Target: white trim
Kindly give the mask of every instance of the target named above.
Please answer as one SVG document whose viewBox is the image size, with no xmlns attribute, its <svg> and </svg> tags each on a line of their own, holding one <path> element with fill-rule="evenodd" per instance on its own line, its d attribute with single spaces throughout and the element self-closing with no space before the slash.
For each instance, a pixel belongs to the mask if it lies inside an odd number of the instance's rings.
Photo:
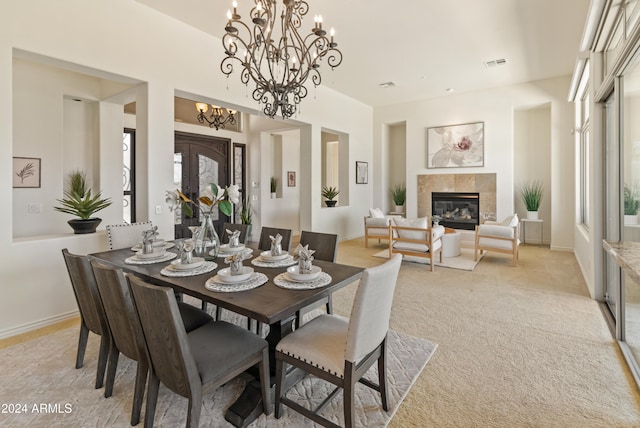
<svg viewBox="0 0 640 428">
<path fill-rule="evenodd" d="M 16 327 L 11 328 L 0 331 L 0 339 L 3 339 L 32 331 L 40 328 L 49 326 L 59 322 L 79 316 L 78 309 L 73 311 L 69 312 L 58 315 Z"/>
</svg>

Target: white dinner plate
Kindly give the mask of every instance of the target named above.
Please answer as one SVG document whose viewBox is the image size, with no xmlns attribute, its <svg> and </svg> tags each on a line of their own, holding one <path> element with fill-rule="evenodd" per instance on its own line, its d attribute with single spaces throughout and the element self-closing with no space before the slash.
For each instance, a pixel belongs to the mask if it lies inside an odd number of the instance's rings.
<svg viewBox="0 0 640 428">
<path fill-rule="evenodd" d="M 289 256 L 288 252 L 284 251 L 283 251 L 281 255 L 275 256 L 271 255 L 271 250 L 266 250 L 268 251 L 262 251 L 260 255 L 263 261 L 268 262 L 273 262 L 283 260 Z"/>
<path fill-rule="evenodd" d="M 245 281 L 249 279 L 252 275 L 254 271 L 251 267 L 247 266 L 243 266 L 239 275 L 231 275 L 231 268 L 225 268 L 218 271 L 217 275 L 221 282 L 229 284 L 237 283 Z"/>
<path fill-rule="evenodd" d="M 224 253 L 234 253 L 244 251 L 246 247 L 242 244 L 236 247 L 230 247 L 229 244 L 222 244 L 220 247 L 220 251 Z"/>
<path fill-rule="evenodd" d="M 180 259 L 173 260 L 171 263 L 171 267 L 175 270 L 190 270 L 195 269 L 203 265 L 206 259 L 198 257 L 193 257 L 191 263 L 187 264 L 183 264 Z"/>
<path fill-rule="evenodd" d="M 287 268 L 287 275 L 292 281 L 299 282 L 304 282 L 311 281 L 317 278 L 322 271 L 322 269 L 318 266 L 312 266 L 311 273 L 307 274 L 303 274 L 299 273 L 299 265 L 295 265 Z"/>
<path fill-rule="evenodd" d="M 135 257 L 140 260 L 146 260 L 160 258 L 164 256 L 166 252 L 164 248 L 162 247 L 157 247 L 159 248 L 154 248 L 153 252 L 145 254 L 140 250 L 136 253 Z"/>
</svg>

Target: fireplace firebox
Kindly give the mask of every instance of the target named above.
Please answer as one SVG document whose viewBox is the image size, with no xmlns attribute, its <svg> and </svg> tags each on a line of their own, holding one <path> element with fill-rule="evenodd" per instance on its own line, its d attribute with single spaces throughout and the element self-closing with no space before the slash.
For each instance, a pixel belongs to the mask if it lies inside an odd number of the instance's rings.
<svg viewBox="0 0 640 428">
<path fill-rule="evenodd" d="M 479 193 L 451 192 L 432 192 L 432 216 L 437 215 L 441 218 L 440 224 L 444 226 L 456 229 L 475 230 L 475 226 L 479 224 Z"/>
</svg>

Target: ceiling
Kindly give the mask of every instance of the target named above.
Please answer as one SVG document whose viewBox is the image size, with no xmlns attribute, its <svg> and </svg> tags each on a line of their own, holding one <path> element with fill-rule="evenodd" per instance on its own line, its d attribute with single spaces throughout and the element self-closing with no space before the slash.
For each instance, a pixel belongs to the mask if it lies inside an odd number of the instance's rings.
<svg viewBox="0 0 640 428">
<path fill-rule="evenodd" d="M 396 3 L 383 0 L 307 0 L 310 9 L 301 26 L 307 31 L 312 27 L 314 14 L 322 14 L 325 29 L 335 28 L 337 41 L 343 54 L 343 63 L 333 71 L 327 68 L 322 71 L 323 84 L 371 106 L 383 106 L 449 95 L 447 88 L 454 88 L 454 94 L 572 74 L 590 0 L 406 0 Z M 141 3 L 220 38 L 224 33 L 227 11 L 231 6 L 231 0 L 136 0 Z M 238 13 L 246 19 L 253 4 L 251 0 L 239 0 Z M 485 67 L 485 62 L 505 58 L 506 64 L 495 67 Z M 378 85 L 384 82 L 395 82 L 395 87 L 383 88 Z"/>
</svg>

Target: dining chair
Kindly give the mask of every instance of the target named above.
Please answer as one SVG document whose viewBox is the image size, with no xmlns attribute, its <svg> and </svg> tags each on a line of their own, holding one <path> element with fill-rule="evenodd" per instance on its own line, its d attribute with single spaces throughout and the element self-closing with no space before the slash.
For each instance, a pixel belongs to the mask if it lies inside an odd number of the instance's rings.
<svg viewBox="0 0 640 428">
<path fill-rule="evenodd" d="M 92 258 L 91 263 L 99 292 L 102 300 L 112 339 L 112 343 L 107 372 L 105 390 L 106 399 L 112 395 L 116 372 L 120 353 L 137 362 L 137 369 L 134 392 L 131 420 L 131 425 L 137 425 L 139 421 L 149 364 L 142 328 L 128 284 L 121 269 L 110 267 Z M 212 317 L 197 308 L 185 303 L 178 302 L 178 307 L 186 332 L 191 331 L 211 321 Z"/>
<path fill-rule="evenodd" d="M 75 368 L 82 368 L 84 361 L 84 357 L 88 339 L 88 335 L 90 331 L 100 336 L 100 341 L 95 388 L 97 389 L 103 386 L 109 350 L 111 346 L 111 337 L 103 306 L 88 257 L 72 254 L 65 248 L 62 252 L 71 282 L 80 315 L 80 329 Z"/>
<path fill-rule="evenodd" d="M 142 232 L 151 228 L 153 225 L 151 221 L 144 222 L 115 224 L 107 225 L 106 228 L 108 236 L 110 250 L 132 247 L 142 241 Z"/>
<path fill-rule="evenodd" d="M 271 241 L 270 236 L 276 236 L 276 234 L 280 234 L 282 237 L 281 243 L 282 247 L 282 250 L 288 251 L 291 247 L 292 233 L 291 229 L 284 229 L 268 227 L 262 227 L 261 232 L 258 249 L 263 251 L 271 249 Z"/>
<path fill-rule="evenodd" d="M 248 224 L 230 223 L 225 222 L 223 228 L 222 243 L 229 243 L 229 235 L 227 232 L 227 230 L 235 231 L 240 230 L 239 242 L 247 245 L 248 237 L 248 230 L 249 226 Z"/>
<path fill-rule="evenodd" d="M 336 262 L 337 252 L 337 245 L 338 235 L 334 234 L 323 233 L 306 231 L 302 231 L 300 238 L 300 245 L 308 245 L 309 249 L 315 250 L 314 259 L 332 262 Z M 300 310 L 296 314 L 295 327 L 299 328 L 302 323 L 303 316 L 311 310 L 323 304 L 326 304 L 326 312 L 329 314 L 333 313 L 332 301 L 332 297 L 331 295 Z"/>
<path fill-rule="evenodd" d="M 226 383 L 252 366 L 258 365 L 264 414 L 270 414 L 270 380 L 268 344 L 265 340 L 238 326 L 222 321 L 212 321 L 194 330 L 187 334 L 181 323 L 176 298 L 171 288 L 152 285 L 133 275 L 125 274 L 130 286 L 141 323 L 151 363 L 145 419 L 145 427 L 152 427 L 156 406 L 160 381 L 173 392 L 189 399 L 187 427 L 198 427 L 202 404 L 202 391 L 204 386 L 216 388 Z"/>
<path fill-rule="evenodd" d="M 285 337 L 276 346 L 276 368 L 275 413 L 276 418 L 280 418 L 282 414 L 281 408 L 282 404 L 321 425 L 334 427 L 337 426 L 317 413 L 343 388 L 344 418 L 345 426 L 349 428 L 354 426 L 354 385 L 359 382 L 381 393 L 382 409 L 389 411 L 388 388 L 386 378 L 386 343 L 393 297 L 402 258 L 398 253 L 381 265 L 367 269 L 363 272 L 354 301 L 350 319 L 329 315 L 320 315 Z M 290 385 L 285 385 L 286 363 L 334 384 L 336 388 L 322 404 L 315 410 L 308 409 L 285 396 Z M 362 377 L 376 361 L 378 372 L 378 384 Z"/>
</svg>

